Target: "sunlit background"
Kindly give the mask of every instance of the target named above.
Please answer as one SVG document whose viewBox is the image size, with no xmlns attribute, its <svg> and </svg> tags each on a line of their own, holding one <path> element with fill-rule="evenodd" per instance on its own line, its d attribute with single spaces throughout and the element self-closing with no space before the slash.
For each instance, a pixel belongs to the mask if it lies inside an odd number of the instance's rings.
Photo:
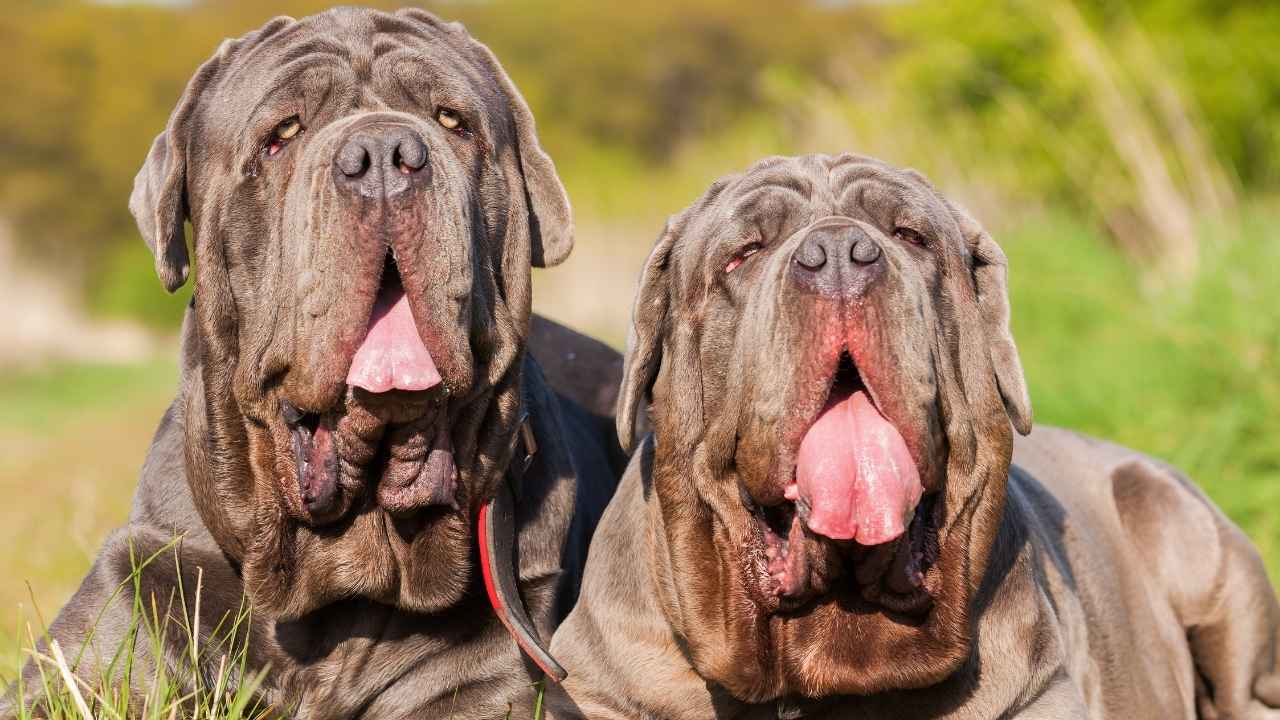
<svg viewBox="0 0 1280 720">
<path fill-rule="evenodd" d="M 1139 3 L 1057 0 L 781 3 L 774 0 L 690 0 L 629 3 L 548 0 L 510 3 L 455 0 L 428 6 L 447 18 L 461 20 L 498 54 L 533 107 L 543 141 L 569 187 L 579 229 L 575 254 L 564 266 L 537 274 L 536 305 L 543 311 L 621 347 L 638 266 L 667 216 L 691 202 L 713 179 L 768 154 L 854 150 L 920 169 L 982 218 L 1010 255 L 1015 328 L 1039 422 L 1071 426 L 1149 451 L 1187 469 L 1263 549 L 1275 579 L 1280 575 L 1280 256 L 1274 228 L 1280 211 L 1280 4 L 1222 0 L 1154 0 Z M 7 0 L 0 22 L 0 549 L 0 646 L 10 658 L 27 620 L 51 619 L 84 574 L 104 534 L 124 519 L 147 442 L 176 386 L 174 331 L 186 298 L 165 295 L 125 206 L 133 177 L 188 78 L 224 37 L 240 35 L 277 14 L 305 15 L 326 6 L 312 2 L 179 2 L 90 4 L 64 0 Z"/>
</svg>

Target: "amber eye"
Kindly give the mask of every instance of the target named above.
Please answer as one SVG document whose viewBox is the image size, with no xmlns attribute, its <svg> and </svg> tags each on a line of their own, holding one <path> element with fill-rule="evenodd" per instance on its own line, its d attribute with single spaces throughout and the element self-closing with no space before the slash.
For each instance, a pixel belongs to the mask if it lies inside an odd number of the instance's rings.
<svg viewBox="0 0 1280 720">
<path fill-rule="evenodd" d="M 304 130 L 299 117 L 295 115 L 281 122 L 274 128 L 272 136 L 269 140 L 266 151 L 269 156 L 273 156 L 281 151 L 286 144 L 300 134 Z"/>
<path fill-rule="evenodd" d="M 298 134 L 302 128 L 300 120 L 296 115 L 282 122 L 276 127 L 275 132 L 276 137 L 283 140 L 289 140 Z"/>
<path fill-rule="evenodd" d="M 924 247 L 927 243 L 923 235 L 917 231 L 911 228 L 903 226 L 895 227 L 894 235 L 898 240 Z"/>
<path fill-rule="evenodd" d="M 446 107 L 442 107 L 438 110 L 437 119 L 440 124 L 447 129 L 451 130 L 455 130 L 462 127 L 462 119 L 459 113 L 452 109 Z"/>
<path fill-rule="evenodd" d="M 758 242 L 752 242 L 742 248 L 726 265 L 724 269 L 724 273 L 731 273 L 745 262 L 746 259 L 763 249 L 763 245 Z"/>
</svg>

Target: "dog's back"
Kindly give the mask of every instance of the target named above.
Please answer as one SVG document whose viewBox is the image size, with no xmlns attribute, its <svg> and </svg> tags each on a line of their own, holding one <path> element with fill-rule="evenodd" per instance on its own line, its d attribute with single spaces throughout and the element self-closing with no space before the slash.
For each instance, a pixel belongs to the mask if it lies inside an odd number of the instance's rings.
<svg viewBox="0 0 1280 720">
<path fill-rule="evenodd" d="M 1038 587 L 1048 600 L 1040 618 L 1057 626 L 1039 628 L 1061 644 L 1063 670 L 1082 688 L 1089 707 L 1105 706 L 1116 717 L 1176 717 L 1198 706 L 1201 717 L 1268 718 L 1264 706 L 1280 705 L 1275 662 L 1280 610 L 1258 553 L 1241 531 L 1187 478 L 1173 468 L 1134 451 L 1065 430 L 1041 427 L 1016 443 L 1007 504 L 1004 559 L 1025 542 Z"/>
</svg>

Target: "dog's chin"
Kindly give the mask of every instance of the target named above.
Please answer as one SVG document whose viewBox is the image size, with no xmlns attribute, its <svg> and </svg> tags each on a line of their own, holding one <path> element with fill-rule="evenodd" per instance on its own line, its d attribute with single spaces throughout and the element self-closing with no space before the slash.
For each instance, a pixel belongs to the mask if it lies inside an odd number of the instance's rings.
<svg viewBox="0 0 1280 720">
<path fill-rule="evenodd" d="M 281 402 L 281 418 L 287 441 L 280 482 L 295 516 L 313 526 L 333 523 L 356 508 L 374 503 L 395 517 L 407 517 L 432 507 L 459 508 L 459 489 L 444 393 L 429 391 L 370 393 L 360 388 L 349 388 L 338 408 L 322 413 L 304 413 L 286 401 Z"/>
<path fill-rule="evenodd" d="M 939 505 L 936 492 L 926 496 L 917 506 L 904 534 L 875 546 L 825 537 L 810 530 L 794 503 L 787 502 L 770 507 L 751 505 L 752 542 L 748 552 L 749 581 L 755 585 L 753 594 L 767 613 L 785 615 L 805 611 L 813 602 L 831 598 L 851 602 L 859 608 L 882 608 L 902 615 L 923 616 L 932 608 L 931 578 L 938 556 Z"/>
</svg>

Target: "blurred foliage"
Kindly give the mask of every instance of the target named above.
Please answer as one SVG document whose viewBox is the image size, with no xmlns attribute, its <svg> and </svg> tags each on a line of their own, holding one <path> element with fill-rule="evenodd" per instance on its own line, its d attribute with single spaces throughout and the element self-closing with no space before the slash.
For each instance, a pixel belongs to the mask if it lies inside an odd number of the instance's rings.
<svg viewBox="0 0 1280 720">
<path fill-rule="evenodd" d="M 767 0 L 666 0 L 648 3 L 582 3 L 565 0 L 459 1 L 428 4 L 442 16 L 461 20 L 501 57 L 534 108 L 545 144 L 560 165 L 580 212 L 647 219 L 687 202 L 708 179 L 764 153 L 858 149 L 917 166 L 984 209 L 1062 207 L 1105 229 L 1131 254 L 1152 265 L 1191 242 L 1186 221 L 1232 208 L 1236 192 L 1273 191 L 1280 182 L 1280 52 L 1280 5 L 1239 0 L 1150 0 L 1133 4 L 1106 0 L 1019 0 L 885 3 L 823 2 L 780 4 Z M 12 219 L 28 256 L 53 265 L 87 289 L 95 306 L 171 322 L 176 313 L 149 314 L 145 300 L 115 288 L 121 246 L 137 239 L 125 206 L 133 175 L 189 76 L 223 37 L 240 35 L 276 14 L 306 15 L 328 6 L 314 0 L 267 3 L 233 0 L 170 4 L 101 4 L 62 0 L 15 0 L 0 18 L 0 37 L 8 56 L 0 75 L 0 212 Z M 1117 89 L 1108 114 L 1107 84 Z M 1081 60 L 1096 50 L 1097 66 Z M 144 271 L 125 274 L 131 285 Z"/>
<path fill-rule="evenodd" d="M 1233 519 L 1242 525 L 1264 554 L 1274 581 L 1280 580 L 1280 443 L 1275 442 L 1280 420 L 1280 301 L 1271 269 L 1280 268 L 1280 244 L 1273 241 L 1277 210 L 1245 207 L 1239 225 L 1229 231 L 1207 230 L 1210 252 L 1196 281 L 1160 291 L 1140 291 L 1134 266 L 1107 247 L 1105 240 L 1078 219 L 1057 212 L 1022 224 L 1000 238 L 1010 260 L 1010 287 L 1014 328 L 1032 396 L 1036 421 L 1069 427 L 1162 457 L 1188 472 Z"/>
</svg>

